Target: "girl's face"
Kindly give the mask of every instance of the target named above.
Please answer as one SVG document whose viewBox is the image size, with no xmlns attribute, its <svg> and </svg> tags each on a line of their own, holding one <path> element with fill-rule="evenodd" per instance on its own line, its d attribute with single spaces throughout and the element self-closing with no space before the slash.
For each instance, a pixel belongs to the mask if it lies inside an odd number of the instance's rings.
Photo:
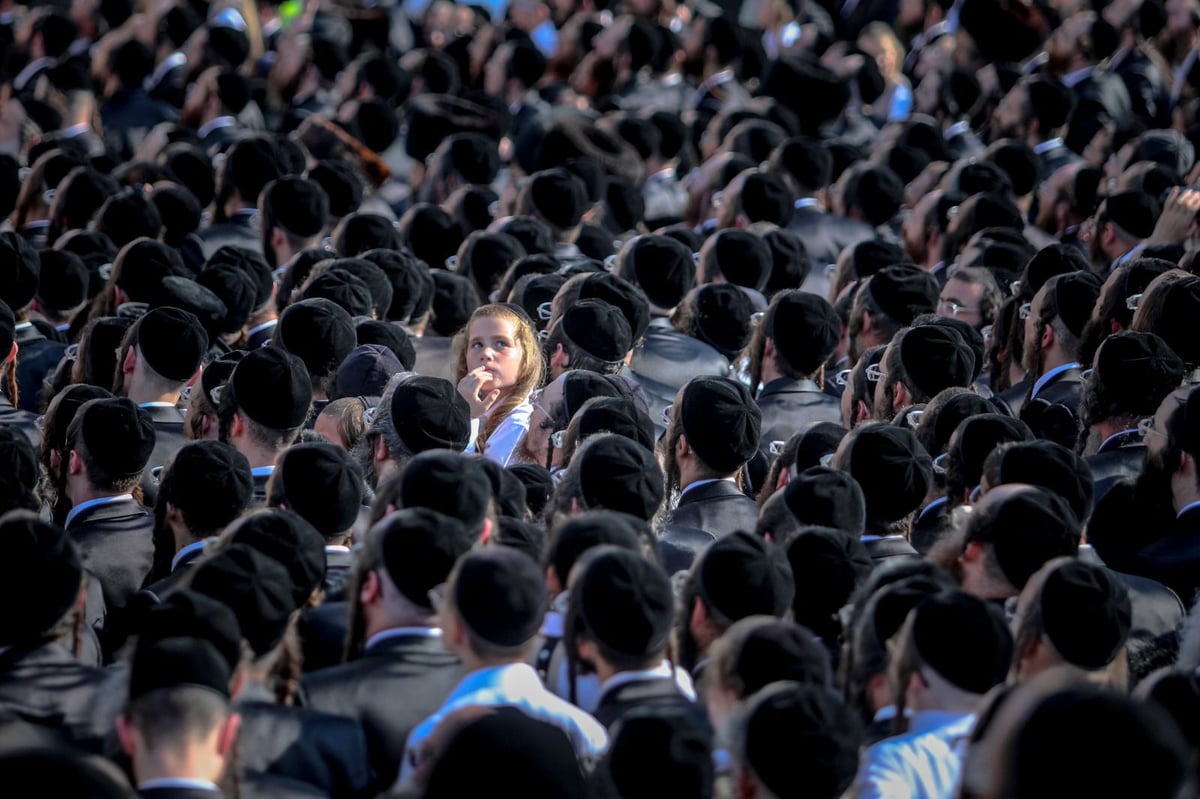
<svg viewBox="0 0 1200 799">
<path fill-rule="evenodd" d="M 495 389 L 507 389 L 516 384 L 520 375 L 524 359 L 524 353 L 517 339 L 516 324 L 499 318 L 481 317 L 472 322 L 469 329 L 466 357 L 468 372 L 481 368 L 492 377 L 481 389 L 483 393 Z"/>
</svg>

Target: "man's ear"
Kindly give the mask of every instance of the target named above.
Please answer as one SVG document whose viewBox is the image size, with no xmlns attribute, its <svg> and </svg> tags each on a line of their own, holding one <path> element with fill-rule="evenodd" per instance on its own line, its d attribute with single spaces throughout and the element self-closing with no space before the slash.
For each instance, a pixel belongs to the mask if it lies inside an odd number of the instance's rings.
<svg viewBox="0 0 1200 799">
<path fill-rule="evenodd" d="M 374 453 L 374 459 L 375 463 L 385 463 L 390 457 L 390 453 L 386 444 L 382 436 L 379 436 L 376 441 Z"/>
<path fill-rule="evenodd" d="M 570 358 L 563 348 L 560 342 L 556 347 L 550 358 L 550 364 L 551 368 L 567 370 L 570 365 Z"/>
<path fill-rule="evenodd" d="M 123 752 L 128 756 L 133 757 L 137 750 L 137 733 L 131 721 L 125 715 L 118 715 L 115 722 L 115 727 L 119 743 Z"/>
<path fill-rule="evenodd" d="M 491 518 L 485 518 L 483 522 L 482 532 L 477 543 L 483 545 L 488 543 L 493 530 L 493 524 Z"/>
<path fill-rule="evenodd" d="M 137 346 L 130 346 L 126 352 L 125 358 L 122 363 L 122 372 L 127 375 L 132 374 L 135 370 L 138 358 Z"/>
<path fill-rule="evenodd" d="M 1041 340 L 1041 347 L 1043 350 L 1048 349 L 1053 346 L 1056 339 L 1053 324 L 1046 324 L 1044 327 Z"/>
<path fill-rule="evenodd" d="M 903 382 L 898 380 L 893 385 L 893 408 L 897 410 L 905 408 L 912 405 L 912 396 L 907 387 Z"/>
<path fill-rule="evenodd" d="M 360 601 L 363 606 L 374 604 L 382 597 L 382 585 L 378 573 L 373 570 L 369 570 L 365 575 L 360 586 Z"/>
<path fill-rule="evenodd" d="M 219 754 L 223 757 L 227 757 L 233 749 L 236 743 L 242 720 L 240 715 L 232 712 L 222 725 L 219 731 L 217 743 L 217 749 Z"/>
<path fill-rule="evenodd" d="M 690 444 L 688 443 L 687 436 L 681 432 L 676 443 L 676 450 L 675 454 L 677 459 L 688 456 L 690 453 Z"/>
<path fill-rule="evenodd" d="M 76 450 L 72 449 L 69 454 L 67 475 L 74 476 L 80 474 L 83 470 L 83 462 L 81 457 Z"/>
</svg>

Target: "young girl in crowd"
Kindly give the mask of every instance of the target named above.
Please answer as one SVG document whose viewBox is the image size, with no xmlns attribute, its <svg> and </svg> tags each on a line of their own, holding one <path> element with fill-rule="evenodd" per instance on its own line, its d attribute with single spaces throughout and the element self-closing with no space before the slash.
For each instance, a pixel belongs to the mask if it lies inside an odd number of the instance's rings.
<svg viewBox="0 0 1200 799">
<path fill-rule="evenodd" d="M 534 325 L 509 306 L 492 304 L 480 307 L 472 315 L 466 327 L 455 339 L 454 346 L 459 391 L 471 407 L 474 436 L 466 451 L 479 453 L 503 466 L 507 466 L 529 429 L 533 410 L 530 395 L 541 383 L 544 365 Z"/>
</svg>

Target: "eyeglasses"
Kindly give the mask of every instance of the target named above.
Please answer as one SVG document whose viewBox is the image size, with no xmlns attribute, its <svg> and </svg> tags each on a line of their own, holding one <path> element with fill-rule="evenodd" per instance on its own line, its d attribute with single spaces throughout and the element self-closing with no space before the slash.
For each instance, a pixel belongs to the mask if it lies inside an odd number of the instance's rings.
<svg viewBox="0 0 1200 799">
<path fill-rule="evenodd" d="M 617 258 L 616 254 L 610 254 L 603 259 L 603 267 L 606 272 L 614 272 L 617 264 Z"/>
<path fill-rule="evenodd" d="M 774 440 L 769 443 L 768 450 L 771 455 L 776 456 L 781 455 L 786 444 L 786 441 L 780 440 Z"/>
<path fill-rule="evenodd" d="M 539 320 L 548 321 L 553 317 L 552 306 L 552 301 L 547 301 L 538 304 L 537 309 L 537 313 Z"/>
<path fill-rule="evenodd" d="M 838 372 L 834 377 L 835 384 L 842 388 L 848 386 L 850 377 L 852 370 L 850 369 L 846 369 Z"/>
<path fill-rule="evenodd" d="M 878 364 L 871 364 L 866 367 L 865 373 L 868 380 L 872 382 L 878 382 L 886 377 L 886 375 Z"/>
<path fill-rule="evenodd" d="M 982 494 L 982 485 L 978 485 L 974 487 L 969 495 L 969 502 L 973 504 L 977 502 Z"/>
<path fill-rule="evenodd" d="M 180 401 L 183 403 L 187 403 L 191 401 L 194 386 L 189 385 L 184 387 L 180 394 Z"/>
<path fill-rule="evenodd" d="M 986 346 L 991 344 L 993 331 L 993 325 L 987 325 L 982 328 L 980 332 Z"/>
<path fill-rule="evenodd" d="M 761 311 L 751 314 L 750 321 L 751 328 L 757 328 L 762 322 L 766 315 L 766 311 Z"/>
<path fill-rule="evenodd" d="M 454 271 L 458 261 L 458 255 L 451 255 L 446 258 L 444 262 L 446 269 L 450 271 Z"/>
<path fill-rule="evenodd" d="M 908 412 L 905 416 L 906 423 L 910 428 L 915 430 L 919 425 L 922 417 L 924 413 L 924 409 L 919 409 Z"/>
<path fill-rule="evenodd" d="M 1161 435 L 1165 437 L 1166 434 L 1154 429 L 1154 417 L 1145 417 L 1140 420 L 1137 428 L 1140 436 L 1144 439 L 1153 434 Z"/>
<path fill-rule="evenodd" d="M 665 425 L 669 426 L 674 422 L 673 413 L 673 403 L 665 406 L 662 412 L 661 420 Z"/>
<path fill-rule="evenodd" d="M 218 405 L 224 392 L 224 386 L 216 386 L 209 392 L 211 399 L 213 405 Z"/>
<path fill-rule="evenodd" d="M 537 334 L 537 340 L 543 344 L 547 342 L 550 334 L 549 330 L 540 330 Z"/>
<path fill-rule="evenodd" d="M 961 314 L 977 313 L 980 309 L 968 307 L 952 300 L 939 300 L 937 308 L 938 312 L 943 314 L 947 313 L 956 317 Z"/>
<path fill-rule="evenodd" d="M 1080 375 L 1082 381 L 1090 381 L 1094 374 L 1094 369 L 1090 368 L 1082 371 Z"/>
<path fill-rule="evenodd" d="M 1014 296 L 1019 295 L 1021 286 L 1021 282 L 1019 279 L 1009 282 L 1009 290 L 1011 295 Z"/>
<path fill-rule="evenodd" d="M 565 431 L 560 430 L 551 434 L 550 439 L 552 446 L 556 449 L 561 449 L 564 447 L 565 437 Z"/>
<path fill-rule="evenodd" d="M 1032 307 L 1031 303 L 1023 303 L 1018 310 L 1020 320 L 1028 320 L 1032 314 Z"/>
<path fill-rule="evenodd" d="M 942 453 L 933 459 L 932 466 L 934 472 L 941 475 L 945 475 L 947 472 L 948 453 Z"/>
<path fill-rule="evenodd" d="M 836 453 L 828 453 L 820 457 L 819 463 L 822 467 L 827 468 L 833 468 L 832 464 Z"/>
<path fill-rule="evenodd" d="M 74 343 L 67 346 L 64 352 L 64 356 L 67 360 L 76 361 L 78 357 L 79 343 Z"/>
<path fill-rule="evenodd" d="M 363 408 L 363 421 L 365 426 L 369 427 L 372 425 L 377 413 L 377 407 L 371 406 Z"/>
<path fill-rule="evenodd" d="M 1129 310 L 1136 311 L 1144 294 L 1142 293 L 1137 293 L 1126 298 L 1126 308 Z"/>
</svg>

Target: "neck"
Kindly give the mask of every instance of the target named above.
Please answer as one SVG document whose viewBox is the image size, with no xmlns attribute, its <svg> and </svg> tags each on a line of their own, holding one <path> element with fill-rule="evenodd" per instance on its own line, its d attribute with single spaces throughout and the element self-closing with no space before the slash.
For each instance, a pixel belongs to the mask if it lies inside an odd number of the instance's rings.
<svg viewBox="0 0 1200 799">
<path fill-rule="evenodd" d="M 1054 369 L 1074 361 L 1069 356 L 1057 348 L 1052 348 L 1044 352 L 1041 376 L 1043 376 Z"/>
<path fill-rule="evenodd" d="M 778 379 L 783 376 L 776 367 L 773 358 L 764 357 L 762 365 L 762 380 L 764 384 Z"/>
<path fill-rule="evenodd" d="M 263 324 L 273 321 L 277 321 L 278 316 L 273 303 L 269 303 L 267 306 L 251 315 L 246 325 L 246 329 L 250 329 Z M 287 259 L 280 262 L 287 263 Z"/>
<path fill-rule="evenodd" d="M 176 389 L 163 393 L 159 392 L 150 386 L 142 385 L 140 381 L 134 378 L 129 382 L 126 394 L 128 399 L 136 404 L 155 403 L 160 402 L 174 405 L 178 402 L 180 391 Z"/>
<path fill-rule="evenodd" d="M 169 520 L 167 523 L 171 531 L 176 553 L 188 546 L 201 540 L 182 524 Z"/>
<path fill-rule="evenodd" d="M 363 610 L 364 620 L 364 642 L 379 633 L 389 630 L 409 627 L 420 628 L 432 628 L 437 627 L 437 620 L 436 615 L 432 614 L 425 615 L 413 613 L 404 614 L 398 613 L 389 613 L 386 608 L 379 606 L 364 606 Z"/>
<path fill-rule="evenodd" d="M 236 449 L 246 457 L 251 469 L 275 465 L 278 455 L 275 451 L 256 446 L 244 436 L 232 442 Z"/>
<path fill-rule="evenodd" d="M 119 496 L 128 492 L 122 491 L 102 491 L 97 489 L 84 481 L 68 481 L 67 494 L 73 506 L 77 506 L 81 504 L 92 500 Z"/>
<path fill-rule="evenodd" d="M 214 752 L 201 751 L 197 746 L 179 751 L 144 751 L 135 753 L 133 759 L 133 770 L 137 783 L 144 783 L 152 780 L 169 779 L 186 779 L 207 781 L 215 784 L 219 779 L 224 768 L 224 759 Z"/>
<path fill-rule="evenodd" d="M 1192 476 L 1187 476 L 1182 479 L 1177 475 L 1172 478 L 1173 488 L 1173 509 L 1178 514 L 1182 509 L 1195 502 L 1200 501 L 1200 487 L 1197 487 Z M 1178 485 L 1186 479 L 1187 485 L 1183 486 Z"/>
</svg>

